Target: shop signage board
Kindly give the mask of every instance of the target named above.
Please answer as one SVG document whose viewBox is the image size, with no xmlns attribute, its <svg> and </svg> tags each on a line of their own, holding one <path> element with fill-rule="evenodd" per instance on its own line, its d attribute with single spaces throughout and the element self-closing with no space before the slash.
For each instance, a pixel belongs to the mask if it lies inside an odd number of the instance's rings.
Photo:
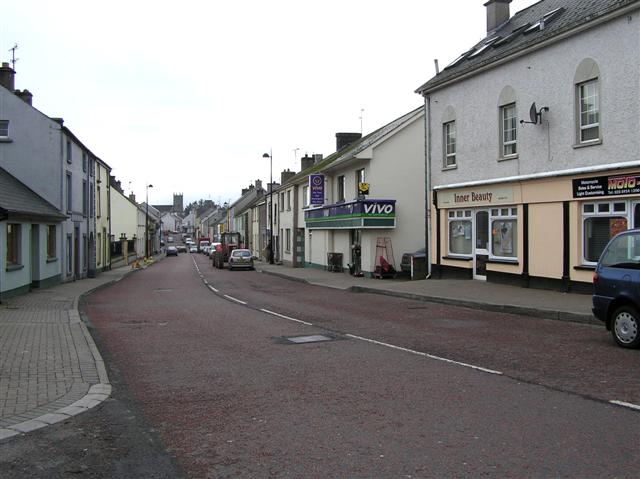
<svg viewBox="0 0 640 479">
<path fill-rule="evenodd" d="M 341 228 L 366 228 L 370 227 L 387 228 L 391 228 L 395 227 L 396 200 L 374 199 L 360 199 L 351 202 L 328 205 L 321 208 L 313 209 L 305 211 L 305 220 L 307 228 L 335 229 Z"/>
<path fill-rule="evenodd" d="M 320 205 L 324 204 L 324 196 L 325 198 L 324 190 L 325 186 L 324 175 L 320 174 L 314 174 L 309 176 L 309 180 L 310 202 L 311 205 Z"/>
<path fill-rule="evenodd" d="M 475 206 L 487 206 L 499 204 L 510 204 L 514 202 L 514 198 L 513 189 L 509 188 L 474 188 L 474 189 L 438 191 L 437 198 L 438 208 L 455 208 Z"/>
<path fill-rule="evenodd" d="M 585 198 L 615 196 L 633 194 L 640 194 L 640 174 L 631 174 L 629 175 L 603 176 L 577 179 L 573 179 L 573 198 Z"/>
</svg>

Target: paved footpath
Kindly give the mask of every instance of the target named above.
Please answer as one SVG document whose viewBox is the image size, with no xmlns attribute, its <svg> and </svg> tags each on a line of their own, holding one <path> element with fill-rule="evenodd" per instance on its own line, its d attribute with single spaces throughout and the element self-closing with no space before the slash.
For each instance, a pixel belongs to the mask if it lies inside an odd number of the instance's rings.
<svg viewBox="0 0 640 479">
<path fill-rule="evenodd" d="M 36 290 L 24 295 L 9 299 L 0 304 L 0 441 L 56 423 L 94 407 L 109 397 L 111 389 L 104 364 L 96 346 L 78 312 L 78 301 L 83 294 L 118 280 L 131 272 L 130 266 L 100 273 L 97 277 L 63 284 L 46 289 Z"/>
</svg>

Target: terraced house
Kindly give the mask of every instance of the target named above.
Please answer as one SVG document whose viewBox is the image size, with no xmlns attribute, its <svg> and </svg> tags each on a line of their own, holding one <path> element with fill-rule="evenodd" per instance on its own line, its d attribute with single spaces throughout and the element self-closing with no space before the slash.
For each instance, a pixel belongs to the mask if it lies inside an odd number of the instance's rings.
<svg viewBox="0 0 640 479">
<path fill-rule="evenodd" d="M 430 267 L 435 276 L 454 276 L 564 290 L 589 290 L 594 267 L 608 239 L 621 230 L 640 226 L 640 139 L 638 135 L 640 116 L 640 64 L 636 55 L 640 47 L 640 1 L 627 0 L 543 0 L 511 16 L 509 0 L 488 0 L 486 6 L 487 34 L 416 91 L 424 97 L 426 114 L 427 158 L 430 165 L 427 185 L 431 193 Z"/>
</svg>

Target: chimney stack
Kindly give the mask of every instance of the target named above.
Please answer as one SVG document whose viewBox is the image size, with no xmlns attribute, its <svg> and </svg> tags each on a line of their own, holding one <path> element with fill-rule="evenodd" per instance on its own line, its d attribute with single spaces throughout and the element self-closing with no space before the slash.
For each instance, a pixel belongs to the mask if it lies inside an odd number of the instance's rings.
<svg viewBox="0 0 640 479">
<path fill-rule="evenodd" d="M 313 154 L 314 165 L 315 164 L 317 164 L 323 160 L 323 154 Z"/>
<path fill-rule="evenodd" d="M 512 0 L 489 0 L 483 5 L 486 7 L 487 19 L 487 32 L 488 34 L 494 31 L 498 27 L 510 19 L 510 12 L 509 5 Z"/>
<path fill-rule="evenodd" d="M 295 171 L 291 171 L 288 169 L 287 169 L 281 172 L 281 184 L 284 184 L 290 179 L 297 174 L 296 173 Z"/>
<path fill-rule="evenodd" d="M 129 198 L 131 201 L 135 203 L 136 202 L 136 198 L 134 193 L 130 193 Z"/>
<path fill-rule="evenodd" d="M 15 90 L 15 94 L 26 103 L 31 106 L 32 106 L 32 101 L 33 97 L 32 93 L 26 89 L 22 91 L 18 90 Z"/>
<path fill-rule="evenodd" d="M 310 167 L 314 165 L 314 158 L 309 156 L 305 153 L 305 156 L 301 158 L 301 171 L 303 171 Z"/>
<path fill-rule="evenodd" d="M 258 179 L 256 180 L 255 181 L 255 186 L 256 190 L 261 190 L 262 188 L 262 181 Z"/>
<path fill-rule="evenodd" d="M 362 137 L 362 133 L 336 133 L 336 151 L 339 151 L 353 143 L 358 140 Z"/>
<path fill-rule="evenodd" d="M 12 92 L 14 92 L 15 88 L 15 71 L 10 67 L 8 62 L 2 62 L 2 67 L 0 67 L 0 85 Z"/>
</svg>

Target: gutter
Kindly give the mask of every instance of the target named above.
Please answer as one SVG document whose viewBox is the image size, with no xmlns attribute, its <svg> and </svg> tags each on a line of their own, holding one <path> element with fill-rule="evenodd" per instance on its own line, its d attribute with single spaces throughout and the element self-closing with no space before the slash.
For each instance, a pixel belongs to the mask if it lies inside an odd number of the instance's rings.
<svg viewBox="0 0 640 479">
<path fill-rule="evenodd" d="M 431 101 L 430 96 L 424 96 L 425 106 L 425 114 L 424 118 L 425 132 L 425 227 L 425 236 L 425 248 L 427 264 L 427 272 L 426 279 L 430 278 L 432 273 L 431 244 L 431 207 L 429 199 L 431 188 Z"/>
<path fill-rule="evenodd" d="M 620 169 L 635 168 L 640 167 L 640 161 L 636 161 L 624 162 L 586 167 L 575 168 L 550 172 L 538 173 L 508 177 L 497 178 L 445 185 L 435 186 L 433 191 L 476 186 L 504 183 L 508 183 L 531 180 L 540 179 L 552 178 L 560 176 L 568 176 L 599 172 L 603 171 Z"/>
</svg>

